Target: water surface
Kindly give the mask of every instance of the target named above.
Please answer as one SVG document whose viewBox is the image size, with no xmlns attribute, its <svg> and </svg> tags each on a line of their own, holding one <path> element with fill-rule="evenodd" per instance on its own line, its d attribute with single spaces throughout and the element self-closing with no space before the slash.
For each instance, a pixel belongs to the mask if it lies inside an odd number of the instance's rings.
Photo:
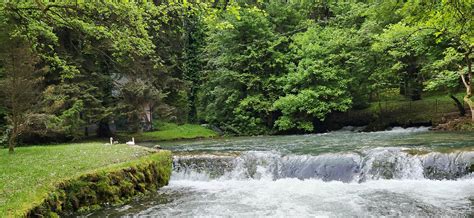
<svg viewBox="0 0 474 218">
<path fill-rule="evenodd" d="M 389 131 L 366 133 L 356 132 L 354 128 L 323 134 L 279 136 L 244 137 L 162 143 L 161 146 L 174 152 L 174 167 L 170 184 L 157 192 L 121 207 L 110 208 L 90 214 L 90 216 L 223 216 L 345 216 L 431 216 L 435 215 L 448 216 L 474 216 L 474 201 L 474 134 L 441 132 L 430 132 L 427 127 L 406 129 L 396 128 Z"/>
</svg>

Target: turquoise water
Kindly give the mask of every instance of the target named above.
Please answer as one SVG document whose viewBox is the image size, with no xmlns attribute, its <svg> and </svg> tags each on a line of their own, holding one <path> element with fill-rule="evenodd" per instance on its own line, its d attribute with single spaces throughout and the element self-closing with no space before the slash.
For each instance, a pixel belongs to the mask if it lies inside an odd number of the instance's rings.
<svg viewBox="0 0 474 218">
<path fill-rule="evenodd" d="M 165 149 L 169 149 L 175 152 L 230 152 L 253 151 L 278 151 L 287 154 L 308 154 L 317 155 L 323 153 L 329 153 L 353 151 L 357 151 L 362 149 L 378 147 L 401 147 L 419 149 L 430 151 L 448 151 L 451 149 L 469 149 L 474 150 L 474 133 L 435 132 L 429 131 L 427 127 L 411 128 L 405 129 L 397 127 L 389 131 L 373 132 L 361 132 L 349 131 L 355 128 L 347 128 L 344 130 L 321 134 L 273 136 L 239 137 L 189 141 L 161 142 L 160 145 Z M 157 143 L 149 143 L 144 146 L 152 146 Z"/>
</svg>

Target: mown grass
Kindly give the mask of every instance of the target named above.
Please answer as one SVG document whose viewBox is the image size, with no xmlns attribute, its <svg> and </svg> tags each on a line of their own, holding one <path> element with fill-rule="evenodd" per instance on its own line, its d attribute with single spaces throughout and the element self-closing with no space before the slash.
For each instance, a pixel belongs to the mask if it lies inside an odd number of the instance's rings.
<svg viewBox="0 0 474 218">
<path fill-rule="evenodd" d="M 133 147 L 125 145 L 105 145 L 97 143 L 89 143 L 47 146 L 20 147 L 16 149 L 15 154 L 9 155 L 7 149 L 0 149 L 0 217 L 16 217 L 21 216 L 29 209 L 40 202 L 54 189 L 57 183 L 86 173 L 92 173 L 101 168 L 136 159 L 150 153 L 146 149 L 139 147 Z"/>
<path fill-rule="evenodd" d="M 125 133 L 121 133 L 118 135 L 122 138 L 133 137 L 138 141 L 160 141 L 173 140 L 184 139 L 207 138 L 219 136 L 216 132 L 212 130 L 202 126 L 194 124 L 186 124 L 180 125 L 172 123 L 159 123 L 154 126 L 159 130 L 150 132 L 145 132 L 141 134 L 136 133 L 132 134 Z"/>
</svg>

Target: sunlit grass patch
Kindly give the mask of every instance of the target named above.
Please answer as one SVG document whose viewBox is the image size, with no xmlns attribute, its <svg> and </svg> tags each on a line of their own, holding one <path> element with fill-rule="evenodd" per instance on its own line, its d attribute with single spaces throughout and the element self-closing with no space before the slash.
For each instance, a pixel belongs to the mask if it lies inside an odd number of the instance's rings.
<svg viewBox="0 0 474 218">
<path fill-rule="evenodd" d="M 172 140 L 183 139 L 206 138 L 215 137 L 219 135 L 214 131 L 200 125 L 194 124 L 186 124 L 180 125 L 172 123 L 158 123 L 156 126 L 158 130 L 150 132 L 145 132 L 141 134 L 130 134 L 122 133 L 120 134 L 121 138 L 130 137 L 135 137 L 136 140 L 141 141 L 159 141 Z"/>
<path fill-rule="evenodd" d="M 9 155 L 7 149 L 0 149 L 0 217 L 9 216 L 18 216 L 21 212 L 31 208 L 34 202 L 40 202 L 50 192 L 54 189 L 54 185 L 63 180 L 94 171 L 99 168 L 136 159 L 149 153 L 148 151 L 140 147 L 133 147 L 125 145 L 115 145 L 111 146 L 97 143 L 89 143 L 47 146 L 20 147 L 16 149 L 15 154 Z"/>
</svg>

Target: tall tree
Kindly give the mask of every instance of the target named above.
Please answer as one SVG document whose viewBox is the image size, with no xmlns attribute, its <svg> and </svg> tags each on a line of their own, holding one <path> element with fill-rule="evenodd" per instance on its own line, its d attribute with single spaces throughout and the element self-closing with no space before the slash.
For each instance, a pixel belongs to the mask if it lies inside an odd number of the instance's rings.
<svg viewBox="0 0 474 218">
<path fill-rule="evenodd" d="M 23 133 L 27 132 L 31 124 L 30 121 L 37 109 L 40 96 L 40 83 L 42 78 L 35 66 L 39 58 L 32 53 L 27 42 L 19 38 L 11 38 L 3 36 L 0 52 L 0 63 L 4 77 L 0 81 L 0 91 L 2 95 L 2 103 L 7 109 L 7 117 L 8 123 L 11 127 L 10 137 L 8 142 L 9 152 L 13 153 L 18 139 Z"/>
<path fill-rule="evenodd" d="M 286 130 L 295 128 L 307 131 L 314 131 L 313 121 L 318 120 L 324 120 L 325 116 L 334 111 L 345 111 L 349 109 L 352 103 L 352 98 L 348 91 L 349 77 L 349 67 L 344 67 L 344 65 L 350 66 L 348 62 L 352 55 L 352 51 L 344 49 L 357 43 L 357 38 L 350 36 L 350 32 L 346 30 L 335 28 L 323 28 L 319 26 L 310 27 L 306 32 L 294 35 L 294 42 L 291 46 L 293 51 L 294 59 L 294 63 L 289 65 L 290 69 L 289 73 L 284 77 L 279 80 L 285 91 L 285 95 L 279 98 L 274 104 L 274 108 L 280 110 L 283 115 L 279 117 L 275 124 L 280 130 Z"/>
<path fill-rule="evenodd" d="M 276 85 L 276 78 L 285 72 L 285 59 L 280 46 L 287 39 L 276 34 L 266 12 L 256 7 L 242 7 L 237 4 L 230 4 L 225 11 L 218 11 L 211 13 L 207 19 L 209 31 L 206 41 L 206 46 L 204 50 L 206 64 L 204 80 L 199 96 L 200 105 L 198 115 L 202 120 L 215 124 L 234 132 L 241 134 L 262 134 L 271 130 L 275 115 L 271 110 L 271 106 L 276 97 L 279 89 Z"/>
<path fill-rule="evenodd" d="M 398 23 L 389 26 L 385 31 L 376 37 L 376 41 L 372 45 L 373 51 L 381 53 L 383 65 L 386 65 L 386 74 L 393 74 L 396 79 L 391 83 L 399 85 L 400 94 L 412 100 L 417 100 L 421 99 L 421 93 L 423 89 L 424 75 L 422 74 L 425 68 L 432 60 L 432 58 L 436 58 L 437 48 L 432 45 L 435 45 L 435 41 L 431 36 L 432 32 L 428 31 L 417 31 L 416 27 L 408 26 L 402 23 Z"/>
</svg>

